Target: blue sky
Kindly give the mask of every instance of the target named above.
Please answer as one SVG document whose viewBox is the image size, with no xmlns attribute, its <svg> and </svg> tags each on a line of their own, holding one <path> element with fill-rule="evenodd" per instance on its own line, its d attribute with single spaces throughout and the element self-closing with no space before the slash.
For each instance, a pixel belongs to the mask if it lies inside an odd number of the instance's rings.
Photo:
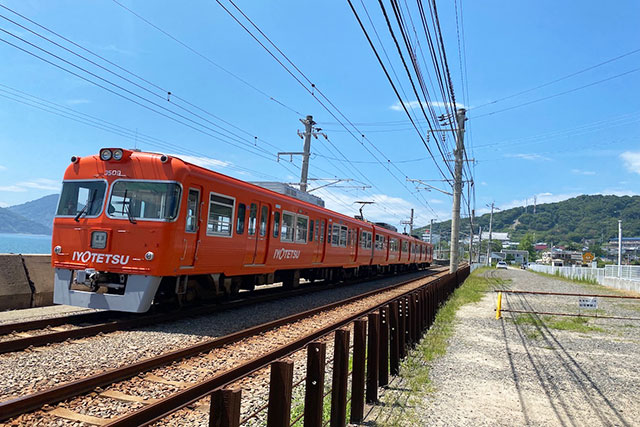
<svg viewBox="0 0 640 427">
<path fill-rule="evenodd" d="M 276 151 L 301 151 L 302 142 L 295 132 L 303 127 L 299 119 L 310 113 L 330 139 L 313 139 L 310 177 L 350 179 L 340 187 L 366 185 L 371 188 L 331 188 L 317 191 L 332 209 L 351 214 L 358 210 L 355 200 L 376 200 L 364 210 L 369 218 L 399 224 L 415 208 L 417 225 L 450 217 L 451 197 L 435 191 L 416 190 L 404 177 L 431 180 L 442 178 L 409 122 L 375 58 L 346 1 L 314 2 L 240 2 L 236 3 L 341 112 L 366 135 L 366 140 L 350 134 L 213 0 L 187 3 L 120 0 L 122 4 L 189 47 L 191 51 L 110 0 L 45 2 L 0 0 L 1 4 L 113 62 L 108 64 L 91 57 L 108 69 L 124 75 L 114 64 L 136 74 L 154 86 L 128 75 L 147 92 L 43 40 L 2 18 L 1 28 L 148 99 L 161 107 L 177 110 L 192 127 L 177 123 L 0 42 L 0 206 L 14 205 L 56 192 L 71 155 L 92 155 L 105 146 L 132 147 L 178 155 L 241 179 L 297 182 L 300 159 L 275 161 Z M 457 2 L 462 9 L 467 82 L 463 82 L 459 60 L 454 3 L 437 1 L 443 35 L 457 101 L 469 109 L 466 138 L 469 158 L 473 160 L 477 213 L 486 212 L 485 205 L 494 200 L 502 208 L 520 205 L 536 196 L 539 204 L 583 194 L 639 194 L 640 165 L 640 52 L 630 53 L 640 48 L 640 2 L 620 1 L 606 7 L 596 1 L 574 2 Z M 377 2 L 364 3 L 405 89 L 410 89 Z M 117 133 L 69 119 L 80 113 L 117 125 Z M 0 14 L 76 50 L 81 51 L 1 7 Z M 627 56 L 517 96 L 511 96 L 621 56 Z M 44 53 L 1 31 L 0 38 L 46 57 Z M 218 130 L 236 140 L 231 145 L 213 137 Z M 416 108 L 415 97 L 406 97 L 407 106 Z M 355 1 L 356 10 L 364 17 L 362 3 Z M 49 57 L 51 61 L 71 69 L 71 65 Z M 179 105 L 198 114 L 199 118 L 175 106 Z M 446 184 L 434 180 L 431 184 L 446 189 Z M 444 100 L 432 97 L 436 109 Z M 382 167 L 370 153 L 385 163 Z M 445 144 L 452 146 L 451 134 Z"/>
</svg>

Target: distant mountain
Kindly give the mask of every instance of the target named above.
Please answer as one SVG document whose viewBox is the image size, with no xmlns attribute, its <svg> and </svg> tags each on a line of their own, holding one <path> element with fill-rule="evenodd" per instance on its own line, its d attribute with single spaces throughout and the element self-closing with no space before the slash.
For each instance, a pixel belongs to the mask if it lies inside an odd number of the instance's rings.
<svg viewBox="0 0 640 427">
<path fill-rule="evenodd" d="M 52 194 L 38 199 L 21 204 L 8 207 L 7 209 L 30 220 L 38 223 L 48 228 L 52 227 L 53 220 L 57 206 L 59 195 L 57 194 Z"/>
<path fill-rule="evenodd" d="M 527 233 L 535 234 L 535 240 L 563 244 L 580 243 L 587 239 L 605 243 L 611 238 L 617 237 L 618 229 L 618 219 L 622 219 L 623 235 L 630 237 L 640 236 L 640 196 L 584 195 L 560 202 L 536 205 L 536 214 L 533 213 L 533 206 L 514 208 L 493 212 L 493 232 L 509 232 L 510 239 L 518 241 Z M 441 234 L 444 239 L 449 240 L 451 220 L 434 224 L 434 231 Z M 488 231 L 490 215 L 485 214 L 475 219 L 474 230 L 477 232 L 480 225 L 483 231 Z M 464 217 L 461 221 L 461 230 L 466 233 L 469 229 L 469 219 Z M 421 227 L 413 231 L 420 234 L 429 227 Z"/>
<path fill-rule="evenodd" d="M 0 208 L 0 233 L 13 233 L 36 234 L 51 234 L 51 228 L 35 222 L 13 212 L 7 208 Z"/>
<path fill-rule="evenodd" d="M 53 219 L 56 210 L 58 198 L 58 194 L 52 194 L 41 198 L 18 205 L 12 206 L 5 208 L 0 208 L 0 232 L 5 233 L 44 234 L 51 234 L 52 230 Z"/>
</svg>

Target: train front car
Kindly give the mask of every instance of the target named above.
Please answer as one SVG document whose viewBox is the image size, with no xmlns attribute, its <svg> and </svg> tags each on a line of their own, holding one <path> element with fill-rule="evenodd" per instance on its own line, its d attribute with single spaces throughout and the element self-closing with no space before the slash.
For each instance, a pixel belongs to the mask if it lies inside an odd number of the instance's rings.
<svg viewBox="0 0 640 427">
<path fill-rule="evenodd" d="M 62 190 L 54 222 L 52 242 L 52 264 L 55 272 L 54 303 L 93 308 L 132 312 L 145 312 L 150 308 L 163 276 L 170 275 L 174 269 L 173 242 L 183 191 L 171 158 L 160 154 L 143 153 L 116 148 L 101 150 L 99 155 L 78 158 L 73 156 L 64 176 Z"/>
</svg>

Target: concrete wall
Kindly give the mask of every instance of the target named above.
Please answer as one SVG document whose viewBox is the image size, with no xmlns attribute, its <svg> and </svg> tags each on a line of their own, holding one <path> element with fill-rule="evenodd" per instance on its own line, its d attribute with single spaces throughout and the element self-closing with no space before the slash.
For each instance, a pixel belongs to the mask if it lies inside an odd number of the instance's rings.
<svg viewBox="0 0 640 427">
<path fill-rule="evenodd" d="M 0 310 L 17 309 L 53 305 L 53 269 L 51 265 L 50 255 L 40 255 L 0 254 Z"/>
</svg>

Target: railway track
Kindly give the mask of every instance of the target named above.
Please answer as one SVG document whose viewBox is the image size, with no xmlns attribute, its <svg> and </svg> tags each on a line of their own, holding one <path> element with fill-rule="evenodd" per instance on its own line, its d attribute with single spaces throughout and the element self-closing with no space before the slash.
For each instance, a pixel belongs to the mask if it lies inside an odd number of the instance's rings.
<svg viewBox="0 0 640 427">
<path fill-rule="evenodd" d="M 305 283 L 298 289 L 284 291 L 279 287 L 241 293 L 239 298 L 224 302 L 201 305 L 179 310 L 165 311 L 157 311 L 148 314 L 134 315 L 128 313 L 108 312 L 96 312 L 5 324 L 0 325 L 0 354 L 25 350 L 32 347 L 43 346 L 68 340 L 90 337 L 96 335 L 174 321 L 191 317 L 195 317 L 279 299 L 299 296 L 331 289 L 346 284 L 342 283 L 328 285 Z M 365 278 L 347 282 L 351 285 L 363 282 Z"/>
<path fill-rule="evenodd" d="M 272 321 L 224 336 L 206 341 L 94 375 L 0 403 L 0 421 L 18 417 L 10 421 L 22 424 L 45 423 L 58 417 L 95 424 L 104 424 L 127 414 L 132 414 L 170 399 L 179 399 L 192 401 L 197 394 L 221 381 L 224 385 L 230 377 L 241 371 L 254 370 L 263 365 L 266 357 L 288 353 L 291 343 L 320 336 L 322 332 L 353 320 L 385 301 L 389 301 L 412 289 L 438 280 L 446 274 L 441 271 L 431 271 L 419 279 L 403 280 L 390 286 L 280 319 Z M 119 402 L 120 412 L 109 414 L 109 420 L 91 415 L 91 404 L 86 402 L 96 398 L 107 399 Z M 66 403 L 52 409 L 51 405 L 62 401 Z M 38 411 L 47 404 L 49 411 Z M 128 420 L 126 424 L 135 425 L 137 421 Z M 328 320 L 337 316 L 339 321 Z"/>
</svg>

